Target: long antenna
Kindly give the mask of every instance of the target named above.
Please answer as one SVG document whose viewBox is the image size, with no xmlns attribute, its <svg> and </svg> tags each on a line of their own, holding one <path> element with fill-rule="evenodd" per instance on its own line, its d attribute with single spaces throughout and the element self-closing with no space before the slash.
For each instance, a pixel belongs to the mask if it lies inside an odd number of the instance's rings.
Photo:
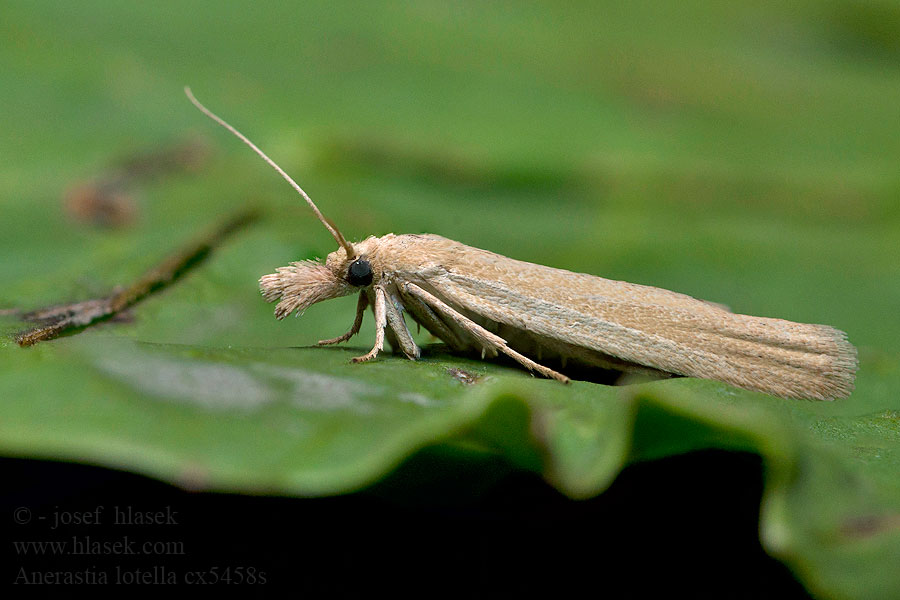
<svg viewBox="0 0 900 600">
<path fill-rule="evenodd" d="M 207 108 L 196 99 L 189 86 L 185 86 L 184 91 L 190 101 L 203 113 L 236 136 L 253 150 L 281 175 L 300 195 L 306 201 L 317 217 L 328 230 L 339 244 L 345 249 L 348 259 L 354 259 L 356 255 L 355 251 L 338 230 L 330 221 L 326 219 L 311 199 L 301 187 L 271 159 L 251 141 L 235 128 Z"/>
</svg>

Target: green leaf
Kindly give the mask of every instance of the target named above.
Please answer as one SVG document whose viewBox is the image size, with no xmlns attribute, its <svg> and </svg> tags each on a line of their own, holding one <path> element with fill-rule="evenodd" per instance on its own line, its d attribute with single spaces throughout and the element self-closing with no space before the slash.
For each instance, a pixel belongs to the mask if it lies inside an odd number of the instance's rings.
<svg viewBox="0 0 900 600">
<path fill-rule="evenodd" d="M 888 442 L 897 441 L 900 422 L 896 410 L 860 418 L 822 420 L 817 427 L 799 426 L 785 409 L 793 404 L 711 382 L 681 379 L 618 388 L 579 382 L 564 386 L 552 381 L 534 379 L 516 369 L 428 352 L 419 363 L 391 356 L 362 366 L 348 363 L 353 350 L 312 348 L 224 348 L 146 343 L 92 331 L 24 350 L 9 349 L 13 370 L 6 377 L 6 417 L 0 424 L 0 440 L 6 454 L 72 459 L 140 472 L 190 488 L 307 496 L 349 492 L 378 480 L 416 450 L 434 444 L 457 444 L 484 455 L 499 454 L 521 469 L 534 470 L 572 498 L 599 494 L 628 462 L 705 448 L 729 448 L 756 452 L 763 456 L 767 475 L 760 533 L 768 550 L 794 566 L 814 588 L 864 592 L 868 598 L 892 591 L 890 581 L 860 579 L 860 573 L 900 551 L 900 522 L 897 511 L 896 451 L 891 455 Z M 848 437 L 882 441 L 889 464 L 861 446 L 842 443 Z M 479 378 L 476 385 L 464 385 L 452 374 L 461 367 Z"/>
</svg>

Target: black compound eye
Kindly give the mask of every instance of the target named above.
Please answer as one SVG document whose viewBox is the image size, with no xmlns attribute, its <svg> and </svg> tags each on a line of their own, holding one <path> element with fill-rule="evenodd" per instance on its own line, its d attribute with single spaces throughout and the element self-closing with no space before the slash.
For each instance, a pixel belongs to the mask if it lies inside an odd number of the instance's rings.
<svg viewBox="0 0 900 600">
<path fill-rule="evenodd" d="M 358 286 L 368 286 L 373 281 L 373 274 L 371 264 L 367 261 L 359 258 L 352 262 L 348 270 L 347 280 L 351 285 Z"/>
</svg>

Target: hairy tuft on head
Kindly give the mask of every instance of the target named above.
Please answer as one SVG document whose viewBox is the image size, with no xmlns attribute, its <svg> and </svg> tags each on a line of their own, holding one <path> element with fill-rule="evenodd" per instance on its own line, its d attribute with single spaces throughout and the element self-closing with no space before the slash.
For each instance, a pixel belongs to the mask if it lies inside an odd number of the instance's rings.
<svg viewBox="0 0 900 600">
<path fill-rule="evenodd" d="M 263 276 L 259 281 L 261 292 L 267 302 L 280 301 L 275 308 L 275 317 L 280 320 L 295 311 L 299 315 L 311 305 L 323 300 L 341 297 L 353 291 L 352 286 L 335 276 L 333 272 L 320 262 L 311 260 L 292 262 L 289 266 L 277 268 L 276 273 Z"/>
</svg>

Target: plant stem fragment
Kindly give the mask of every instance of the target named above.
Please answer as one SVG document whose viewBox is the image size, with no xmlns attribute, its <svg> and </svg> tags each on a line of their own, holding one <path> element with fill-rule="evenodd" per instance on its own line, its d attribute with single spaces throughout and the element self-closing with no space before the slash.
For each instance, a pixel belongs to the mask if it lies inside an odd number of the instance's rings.
<svg viewBox="0 0 900 600">
<path fill-rule="evenodd" d="M 137 303 L 152 293 L 171 283 L 202 261 L 231 234 L 255 221 L 259 217 L 256 210 L 245 210 L 233 216 L 211 232 L 173 253 L 130 285 L 123 288 L 116 288 L 109 296 L 62 305 L 53 306 L 35 310 L 21 315 L 24 320 L 40 323 L 39 325 L 16 335 L 16 341 L 21 347 L 31 346 L 38 342 L 55 338 L 68 331 L 86 327 L 111 318 Z"/>
</svg>

